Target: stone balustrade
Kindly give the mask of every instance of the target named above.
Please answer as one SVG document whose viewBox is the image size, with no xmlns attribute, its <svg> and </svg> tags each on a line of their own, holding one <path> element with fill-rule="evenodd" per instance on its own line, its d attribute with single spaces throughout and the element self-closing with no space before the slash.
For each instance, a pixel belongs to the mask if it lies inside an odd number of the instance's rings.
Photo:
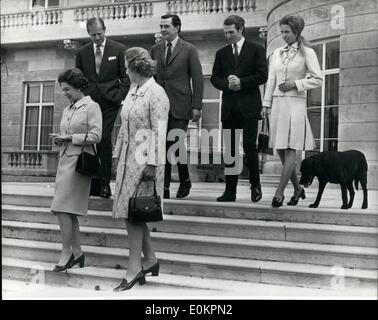
<svg viewBox="0 0 378 320">
<path fill-rule="evenodd" d="M 58 160 L 58 151 L 4 151 L 2 154 L 2 173 L 5 174 L 35 175 L 50 175 L 55 174 L 57 166 Z"/>
<path fill-rule="evenodd" d="M 176 0 L 174 1 L 167 1 L 167 12 L 174 14 L 184 15 L 201 14 L 228 14 L 252 11 L 256 10 L 256 0 Z"/>
<path fill-rule="evenodd" d="M 100 17 L 105 20 L 113 20 L 136 19 L 151 17 L 153 14 L 153 6 L 152 2 L 131 2 L 127 3 L 118 3 L 109 5 L 81 7 L 76 9 L 74 14 L 74 18 L 75 22 L 82 22 L 92 17 Z"/>
<path fill-rule="evenodd" d="M 33 11 L 25 13 L 6 15 L 1 15 L 1 29 L 14 28 L 18 28 L 38 26 L 58 25 L 63 23 L 63 10 L 43 10 L 41 11 Z"/>
</svg>

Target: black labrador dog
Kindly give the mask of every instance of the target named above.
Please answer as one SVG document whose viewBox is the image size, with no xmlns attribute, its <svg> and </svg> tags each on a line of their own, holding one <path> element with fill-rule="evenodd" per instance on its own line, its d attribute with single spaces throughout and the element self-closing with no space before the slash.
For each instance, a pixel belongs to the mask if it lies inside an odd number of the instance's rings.
<svg viewBox="0 0 378 320">
<path fill-rule="evenodd" d="M 350 151 L 338 152 L 323 152 L 315 155 L 303 160 L 301 164 L 301 177 L 299 183 L 306 188 L 312 183 L 315 176 L 319 179 L 319 187 L 317 196 L 315 202 L 310 205 L 311 208 L 317 208 L 319 204 L 325 187 L 328 182 L 340 184 L 342 193 L 342 201 L 343 203 L 341 209 L 347 209 L 352 207 L 355 194 L 353 187 L 353 181 L 356 189 L 358 190 L 358 181 L 363 189 L 363 200 L 362 209 L 366 209 L 368 206 L 367 189 L 367 162 L 364 154 L 356 150 L 348 150 Z M 347 190 L 348 189 L 350 196 L 349 202 L 348 203 Z"/>
</svg>

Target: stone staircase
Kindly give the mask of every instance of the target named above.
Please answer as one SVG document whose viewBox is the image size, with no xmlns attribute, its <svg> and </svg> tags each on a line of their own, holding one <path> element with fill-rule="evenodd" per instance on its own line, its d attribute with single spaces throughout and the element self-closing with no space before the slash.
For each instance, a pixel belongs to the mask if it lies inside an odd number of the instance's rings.
<svg viewBox="0 0 378 320">
<path fill-rule="evenodd" d="M 150 224 L 152 240 L 161 266 L 161 276 L 148 279 L 148 283 L 153 286 L 209 288 L 206 280 L 216 279 L 311 288 L 332 289 L 336 287 L 376 289 L 378 276 L 378 213 L 374 201 L 369 210 L 350 209 L 342 210 L 334 208 L 341 201 L 332 188 L 325 193 L 321 207 L 316 210 L 306 207 L 316 196 L 316 190 L 307 191 L 307 200 L 294 207 L 270 208 L 270 201 L 273 195 L 273 189 L 265 188 L 263 200 L 257 204 L 252 204 L 249 200 L 248 186 L 239 186 L 237 202 L 221 204 L 214 201 L 215 197 L 221 193 L 224 185 L 213 183 L 196 183 L 188 200 L 165 200 L 165 221 Z M 88 216 L 80 218 L 83 251 L 86 257 L 86 268 L 74 268 L 59 274 L 50 272 L 59 257 L 61 246 L 61 239 L 56 217 L 49 212 L 54 187 L 45 183 L 35 184 L 3 184 L 2 199 L 2 278 L 29 281 L 42 273 L 46 282 L 51 284 L 93 288 L 95 284 L 108 289 L 117 285 L 123 276 L 128 257 L 128 243 L 124 220 L 112 219 L 111 212 L 112 199 L 90 198 Z M 355 205 L 361 204 L 357 193 Z"/>
</svg>

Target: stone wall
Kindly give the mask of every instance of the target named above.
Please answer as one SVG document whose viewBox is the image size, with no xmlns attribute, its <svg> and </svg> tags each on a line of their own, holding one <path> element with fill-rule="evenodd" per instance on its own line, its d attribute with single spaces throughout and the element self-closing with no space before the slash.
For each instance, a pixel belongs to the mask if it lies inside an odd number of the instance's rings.
<svg viewBox="0 0 378 320">
<path fill-rule="evenodd" d="M 365 154 L 369 164 L 369 179 L 368 183 L 370 188 L 378 188 L 378 79 L 378 38 L 377 25 L 378 17 L 376 0 L 357 1 L 359 0 L 341 1 L 310 0 L 306 1 L 295 0 L 291 1 L 284 1 L 268 14 L 268 39 L 267 54 L 271 54 L 275 48 L 284 44 L 279 32 L 279 19 L 288 13 L 301 15 L 305 19 L 306 25 L 303 35 L 310 40 L 321 40 L 330 38 L 339 37 L 340 43 L 339 112 L 339 129 L 338 134 L 340 151 L 352 149 L 358 149 Z M 266 167 L 267 172 L 277 170 L 277 160 Z M 345 21 L 339 19 L 344 13 Z"/>
</svg>

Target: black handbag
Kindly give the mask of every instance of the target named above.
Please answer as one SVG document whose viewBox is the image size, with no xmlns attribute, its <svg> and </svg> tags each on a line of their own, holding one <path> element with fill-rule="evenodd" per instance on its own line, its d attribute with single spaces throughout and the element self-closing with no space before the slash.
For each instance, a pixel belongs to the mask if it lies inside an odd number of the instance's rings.
<svg viewBox="0 0 378 320">
<path fill-rule="evenodd" d="M 88 130 L 85 136 L 85 137 L 83 146 L 82 146 L 80 155 L 78 157 L 75 169 L 75 171 L 81 174 L 94 178 L 101 178 L 102 176 L 101 171 L 101 167 L 99 158 L 93 143 L 92 146 L 94 153 L 94 155 L 91 154 L 85 151 L 84 150 L 84 149 L 88 134 Z"/>
<path fill-rule="evenodd" d="M 258 139 L 258 144 L 257 151 L 258 153 L 261 152 L 265 154 L 272 155 L 273 155 L 273 148 L 270 148 L 269 145 L 269 138 L 270 130 L 269 123 L 269 119 L 267 116 L 264 120 L 263 118 L 262 128 L 262 132 L 259 134 Z M 267 128 L 267 134 L 264 133 L 265 120 L 266 118 Z"/>
<path fill-rule="evenodd" d="M 163 217 L 161 205 L 161 197 L 157 195 L 156 184 L 156 180 L 154 180 L 154 194 L 150 196 L 144 196 L 138 197 L 137 193 L 143 181 L 142 179 L 137 186 L 133 194 L 129 200 L 128 222 L 133 223 L 138 223 L 153 222 L 162 221 Z"/>
</svg>

